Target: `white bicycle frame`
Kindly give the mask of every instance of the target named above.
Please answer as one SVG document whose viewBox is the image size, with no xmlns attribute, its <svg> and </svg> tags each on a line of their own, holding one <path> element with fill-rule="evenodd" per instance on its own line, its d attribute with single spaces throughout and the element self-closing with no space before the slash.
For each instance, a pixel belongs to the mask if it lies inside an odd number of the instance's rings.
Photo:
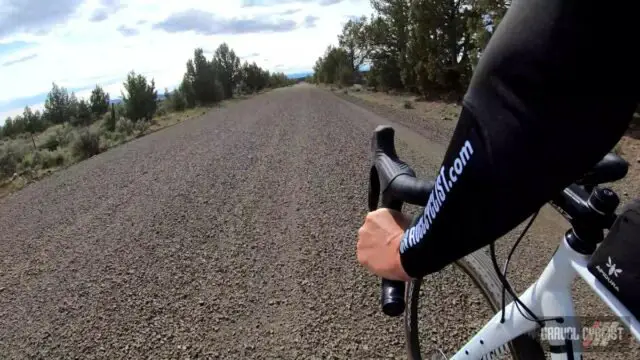
<svg viewBox="0 0 640 360">
<path fill-rule="evenodd" d="M 562 325 L 554 321 L 547 322 L 546 328 L 555 327 L 565 328 L 570 326 L 580 331 L 580 324 L 576 322 L 575 311 L 571 294 L 571 286 L 576 276 L 580 276 L 584 280 L 621 320 L 636 338 L 640 341 L 640 325 L 638 321 L 624 305 L 588 271 L 587 266 L 590 256 L 581 254 L 571 248 L 565 238 L 537 281 L 526 290 L 519 298 L 538 318 L 562 317 L 566 320 Z M 505 322 L 501 323 L 501 312 L 497 313 L 472 339 L 454 355 L 452 359 L 478 359 L 487 358 L 491 359 L 502 353 L 507 348 L 506 344 L 514 338 L 538 328 L 538 324 L 525 318 L 512 302 L 505 307 Z M 568 337 L 555 338 L 549 341 L 549 346 L 565 346 L 565 339 L 571 341 L 573 353 L 572 359 L 580 359 L 583 350 L 582 343 L 568 334 Z M 569 359 L 571 354 L 563 353 L 551 353 L 551 360 Z"/>
</svg>

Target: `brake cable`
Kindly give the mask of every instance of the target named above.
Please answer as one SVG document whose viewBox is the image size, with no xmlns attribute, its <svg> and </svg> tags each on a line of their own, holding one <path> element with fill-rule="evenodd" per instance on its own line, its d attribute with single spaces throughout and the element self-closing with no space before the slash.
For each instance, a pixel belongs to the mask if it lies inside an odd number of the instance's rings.
<svg viewBox="0 0 640 360">
<path fill-rule="evenodd" d="M 544 322 L 549 321 L 560 321 L 564 320 L 560 317 L 540 318 L 531 311 L 519 298 L 509 283 L 506 277 L 509 263 L 515 250 L 533 223 L 539 213 L 540 209 L 538 209 L 533 215 L 512 247 L 505 263 L 503 271 L 500 271 L 495 251 L 495 242 L 490 243 L 490 254 L 494 269 L 502 285 L 501 314 L 501 323 L 505 323 L 506 291 L 510 294 L 514 300 L 514 304 L 521 315 L 527 320 L 537 322 L 541 327 L 545 326 Z M 523 308 L 527 315 L 522 310 Z"/>
</svg>

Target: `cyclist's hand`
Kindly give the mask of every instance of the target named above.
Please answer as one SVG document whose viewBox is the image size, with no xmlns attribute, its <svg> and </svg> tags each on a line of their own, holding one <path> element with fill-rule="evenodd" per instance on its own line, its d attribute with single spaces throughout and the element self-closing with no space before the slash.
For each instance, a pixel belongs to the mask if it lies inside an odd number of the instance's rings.
<svg viewBox="0 0 640 360">
<path fill-rule="evenodd" d="M 405 229 L 410 225 L 410 220 L 398 211 L 382 208 L 366 214 L 365 222 L 358 232 L 357 255 L 358 261 L 373 273 L 381 277 L 391 280 L 401 280 L 408 281 L 410 278 L 405 272 L 401 264 L 399 250 L 401 239 Z"/>
</svg>

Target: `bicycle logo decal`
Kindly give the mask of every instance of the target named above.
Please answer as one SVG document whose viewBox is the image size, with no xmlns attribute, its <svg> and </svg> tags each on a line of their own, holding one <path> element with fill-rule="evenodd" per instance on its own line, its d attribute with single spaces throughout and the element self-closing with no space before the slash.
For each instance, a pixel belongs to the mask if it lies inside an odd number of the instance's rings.
<svg viewBox="0 0 640 360">
<path fill-rule="evenodd" d="M 614 277 L 618 277 L 619 274 L 622 273 L 622 269 L 616 268 L 616 264 L 614 263 L 612 263 L 612 261 L 611 257 L 608 257 L 608 261 L 606 265 L 609 268 L 608 273 L 609 276 L 614 275 L 616 276 Z"/>
</svg>

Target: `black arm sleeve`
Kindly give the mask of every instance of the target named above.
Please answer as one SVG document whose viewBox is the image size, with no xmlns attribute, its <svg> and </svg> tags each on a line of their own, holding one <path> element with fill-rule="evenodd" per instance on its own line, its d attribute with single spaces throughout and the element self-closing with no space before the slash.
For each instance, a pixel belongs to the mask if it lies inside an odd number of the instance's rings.
<svg viewBox="0 0 640 360">
<path fill-rule="evenodd" d="M 638 30 L 634 18 L 638 5 L 633 2 L 619 5 L 582 0 L 523 0 L 514 2 L 484 52 L 465 96 L 461 115 L 438 175 L 435 188 L 423 213 L 405 233 L 400 248 L 402 265 L 410 276 L 417 277 L 439 270 L 450 263 L 488 244 L 503 235 L 523 221 L 552 197 L 587 171 L 614 147 L 627 128 L 637 104 L 640 64 L 636 64 L 633 48 L 637 46 Z"/>
</svg>

